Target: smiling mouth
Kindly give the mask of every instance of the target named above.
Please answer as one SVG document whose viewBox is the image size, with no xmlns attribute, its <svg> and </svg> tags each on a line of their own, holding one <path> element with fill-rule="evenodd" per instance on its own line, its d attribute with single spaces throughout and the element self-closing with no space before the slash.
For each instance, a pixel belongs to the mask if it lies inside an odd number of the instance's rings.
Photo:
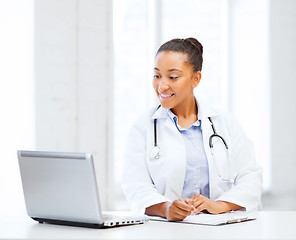
<svg viewBox="0 0 296 240">
<path fill-rule="evenodd" d="M 167 99 L 173 96 L 174 94 L 175 93 L 169 94 L 164 94 L 158 91 L 159 95 L 161 99 Z"/>
</svg>

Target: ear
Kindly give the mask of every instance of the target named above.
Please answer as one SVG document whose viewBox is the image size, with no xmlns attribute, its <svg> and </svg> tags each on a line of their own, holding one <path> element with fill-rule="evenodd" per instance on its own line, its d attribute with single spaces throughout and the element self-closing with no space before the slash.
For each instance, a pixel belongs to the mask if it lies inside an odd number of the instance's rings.
<svg viewBox="0 0 296 240">
<path fill-rule="evenodd" d="M 196 86 L 197 87 L 200 82 L 201 78 L 201 72 L 199 71 L 195 72 L 194 71 L 192 78 L 193 78 L 192 85 L 193 90 Z"/>
</svg>

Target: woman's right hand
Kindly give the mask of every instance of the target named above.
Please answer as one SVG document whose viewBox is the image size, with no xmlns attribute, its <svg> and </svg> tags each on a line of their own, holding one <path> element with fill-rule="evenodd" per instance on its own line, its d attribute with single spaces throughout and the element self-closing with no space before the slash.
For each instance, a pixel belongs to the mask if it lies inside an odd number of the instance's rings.
<svg viewBox="0 0 296 240">
<path fill-rule="evenodd" d="M 169 221 L 181 221 L 183 220 L 194 211 L 194 207 L 180 200 L 176 200 L 172 202 L 167 204 L 165 216 Z"/>
<path fill-rule="evenodd" d="M 151 207 L 146 208 L 145 214 L 153 216 L 159 216 L 167 218 L 170 221 L 181 221 L 187 217 L 189 215 L 195 210 L 193 206 L 186 203 L 180 200 L 176 200 L 172 202 L 164 202 L 150 206 Z"/>
</svg>

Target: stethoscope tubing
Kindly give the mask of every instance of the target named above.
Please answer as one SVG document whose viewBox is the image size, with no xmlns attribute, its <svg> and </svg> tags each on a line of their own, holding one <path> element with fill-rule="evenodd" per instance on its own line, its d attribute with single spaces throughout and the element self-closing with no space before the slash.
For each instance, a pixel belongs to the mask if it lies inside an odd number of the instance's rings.
<svg viewBox="0 0 296 240">
<path fill-rule="evenodd" d="M 154 119 L 154 147 L 158 146 L 157 145 L 157 119 Z"/>
<path fill-rule="evenodd" d="M 228 150 L 228 146 L 227 143 L 223 137 L 217 134 L 216 129 L 212 120 L 211 117 L 208 117 L 209 121 L 210 121 L 213 132 L 213 133 L 209 138 L 209 145 L 211 149 L 213 148 L 213 144 L 212 139 L 215 137 L 217 137 L 221 139 L 226 149 Z M 154 147 L 158 147 L 157 130 L 157 119 L 154 119 Z"/>
<path fill-rule="evenodd" d="M 217 134 L 215 127 L 211 118 L 212 117 L 208 117 L 209 121 L 211 122 L 211 126 L 213 131 L 213 133 L 209 138 L 209 145 L 212 150 L 213 146 L 212 139 L 215 137 L 217 137 L 221 139 L 224 144 L 226 149 L 228 150 L 228 146 L 226 142 L 223 137 Z"/>
<path fill-rule="evenodd" d="M 209 144 L 213 158 L 214 158 L 213 149 L 213 138 L 216 137 L 220 139 L 223 143 L 226 149 L 227 153 L 227 155 L 229 154 L 228 151 L 228 146 L 224 138 L 218 134 L 217 135 L 216 129 L 211 117 L 208 117 L 209 121 L 210 121 L 213 132 L 213 133 L 209 138 Z M 157 119 L 154 119 L 154 146 L 151 152 L 151 158 L 158 159 L 160 158 L 160 149 L 158 145 L 157 132 Z M 220 178 L 224 181 L 229 181 L 231 182 L 233 180 L 225 178 L 220 175 L 219 171 L 218 170 L 218 174 Z M 214 159 L 214 163 L 217 169 L 217 167 Z M 159 105 L 157 109 L 161 106 Z"/>
</svg>

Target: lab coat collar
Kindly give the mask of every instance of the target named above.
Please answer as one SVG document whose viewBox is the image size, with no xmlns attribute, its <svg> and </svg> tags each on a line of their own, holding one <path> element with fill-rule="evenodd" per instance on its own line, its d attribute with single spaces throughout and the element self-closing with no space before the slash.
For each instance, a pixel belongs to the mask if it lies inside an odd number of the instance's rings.
<svg viewBox="0 0 296 240">
<path fill-rule="evenodd" d="M 151 118 L 154 119 L 167 118 L 168 116 L 167 110 L 161 106 L 158 108 L 158 106 L 154 108 L 156 108 L 156 110 L 152 116 Z"/>
<path fill-rule="evenodd" d="M 198 119 L 201 120 L 207 119 L 209 117 L 217 116 L 218 114 L 218 112 L 210 105 L 203 99 L 199 97 L 195 97 L 198 104 Z"/>
<path fill-rule="evenodd" d="M 218 115 L 217 111 L 212 107 L 205 101 L 201 98 L 199 97 L 195 97 L 196 100 L 198 104 L 198 116 L 199 120 L 203 120 L 209 117 L 212 117 Z M 158 106 L 154 108 L 157 110 L 154 113 L 151 118 L 154 119 L 166 118 L 169 117 L 168 114 L 167 109 L 166 109 L 161 106 L 158 109 Z"/>
</svg>

